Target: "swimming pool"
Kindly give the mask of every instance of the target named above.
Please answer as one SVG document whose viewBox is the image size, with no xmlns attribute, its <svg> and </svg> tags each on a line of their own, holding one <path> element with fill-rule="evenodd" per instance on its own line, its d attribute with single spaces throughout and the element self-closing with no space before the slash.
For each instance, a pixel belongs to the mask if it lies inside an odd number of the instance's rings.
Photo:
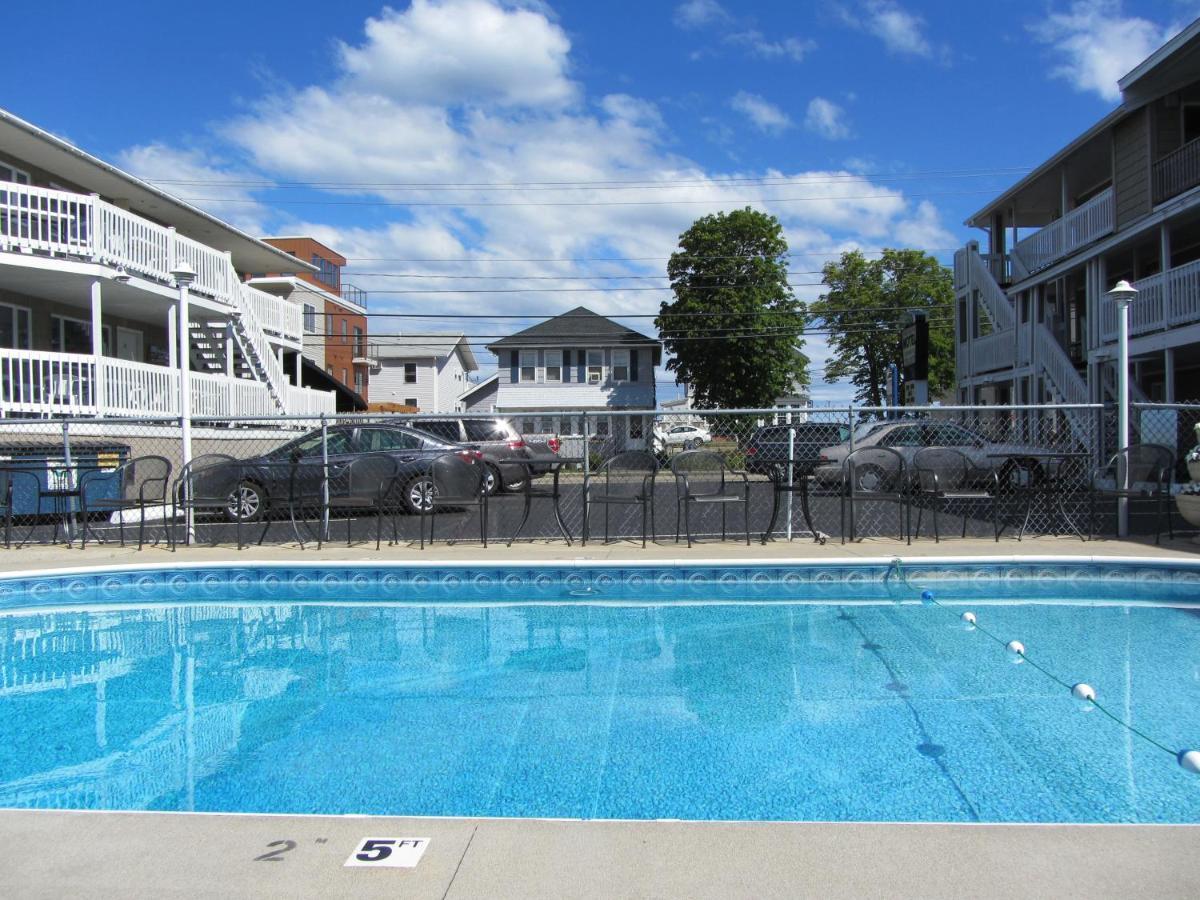
<svg viewBox="0 0 1200 900">
<path fill-rule="evenodd" d="M 1183 770 L 1173 753 L 1200 743 L 1200 568 L 1186 565 L 1025 559 L 985 564 L 947 562 L 658 566 L 245 566 L 36 573 L 0 580 L 0 806 L 303 813 L 846 821 L 1200 822 L 1200 776 Z M 1103 709 L 1070 696 L 1076 681 L 1091 684 Z M 1012 639 L 1023 641 L 1026 656 L 1004 650 Z"/>
</svg>

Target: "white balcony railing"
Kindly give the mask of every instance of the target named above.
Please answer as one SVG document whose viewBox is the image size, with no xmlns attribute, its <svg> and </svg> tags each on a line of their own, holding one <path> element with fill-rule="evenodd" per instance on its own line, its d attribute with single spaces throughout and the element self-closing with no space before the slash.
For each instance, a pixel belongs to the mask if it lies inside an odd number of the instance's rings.
<svg viewBox="0 0 1200 900">
<path fill-rule="evenodd" d="M 1138 292 L 1136 299 L 1129 305 L 1130 335 L 1135 336 L 1200 321 L 1200 259 L 1138 281 L 1134 285 Z M 1118 325 L 1116 304 L 1106 296 L 1101 303 L 1101 338 L 1106 342 L 1117 340 Z"/>
<path fill-rule="evenodd" d="M 113 205 L 95 196 L 7 183 L 0 190 L 0 249 L 85 258 L 167 284 L 173 284 L 170 272 L 177 262 L 185 261 L 198 273 L 191 291 L 229 309 L 230 317 L 238 322 L 239 335 L 258 375 L 266 384 L 275 404 L 274 413 L 289 412 L 285 404 L 287 379 L 275 355 L 272 340 L 299 350 L 303 334 L 303 313 L 300 304 L 259 291 L 241 282 L 229 255 Z M 64 399 L 63 407 L 95 406 L 95 398 L 78 396 Z M 31 359 L 25 361 L 26 368 L 42 364 Z M 32 387 L 33 381 L 24 380 L 20 383 Z"/>
<path fill-rule="evenodd" d="M 1014 362 L 1015 348 L 1014 331 L 1010 329 L 992 333 L 971 341 L 972 374 L 978 374 L 1012 367 Z"/>
<path fill-rule="evenodd" d="M 0 360 L 0 416 L 26 415 L 55 416 L 106 416 L 127 418 L 179 415 L 179 371 L 162 366 L 88 355 L 16 350 L 6 350 Z M 274 417 L 280 412 L 265 384 L 257 381 L 191 371 L 189 377 L 194 418 Z M 285 384 L 285 403 L 290 415 L 315 415 L 335 413 L 335 394 Z"/>
<path fill-rule="evenodd" d="M 1082 205 L 1017 243 L 1012 250 L 1014 274 L 1017 278 L 1023 278 L 1049 266 L 1086 245 L 1112 232 L 1114 228 L 1114 192 L 1110 187 Z"/>
</svg>

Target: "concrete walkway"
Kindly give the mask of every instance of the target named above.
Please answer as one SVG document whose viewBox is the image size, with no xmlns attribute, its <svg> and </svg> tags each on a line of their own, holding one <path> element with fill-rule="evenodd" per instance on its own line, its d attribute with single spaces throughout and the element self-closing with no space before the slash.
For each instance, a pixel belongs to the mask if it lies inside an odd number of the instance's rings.
<svg viewBox="0 0 1200 900">
<path fill-rule="evenodd" d="M 44 812 L 0 812 L 0 882 L 7 897 L 322 897 L 491 898 L 818 898 L 918 897 L 1188 898 L 1200 896 L 1200 857 L 1194 852 L 1200 831 L 1196 826 L 1072 826 L 617 822 Z M 364 838 L 429 838 L 428 848 L 415 868 L 348 868 L 343 865 Z"/>
<path fill-rule="evenodd" d="M 955 557 L 971 560 L 1013 556 L 1116 557 L 1149 557 L 1161 559 L 1200 559 L 1200 545 L 1189 539 L 1166 540 L 1158 547 L 1152 541 L 1099 539 L 1086 542 L 1066 536 L 1029 538 L 1022 541 L 974 539 L 905 542 L 879 538 L 844 544 L 831 540 L 823 546 L 808 539 L 746 544 L 734 541 L 701 543 L 688 550 L 685 545 L 664 541 L 642 548 L 640 542 L 626 541 L 609 544 L 589 543 L 588 547 L 556 541 L 525 542 L 510 548 L 494 544 L 485 549 L 476 543 L 440 544 L 422 551 L 414 545 L 385 546 L 377 553 L 373 542 L 347 547 L 336 542 L 320 549 L 284 544 L 246 547 L 194 545 L 172 553 L 166 547 L 148 546 L 140 552 L 133 546 L 90 544 L 85 551 L 76 547 L 32 545 L 0 552 L 0 572 L 83 566 L 155 564 L 159 565 L 231 562 L 245 565 L 257 561 L 316 563 L 322 561 L 436 562 L 503 565 L 510 562 L 599 560 L 660 563 L 676 560 L 686 564 L 714 560 L 830 560 L 837 559 Z"/>
</svg>

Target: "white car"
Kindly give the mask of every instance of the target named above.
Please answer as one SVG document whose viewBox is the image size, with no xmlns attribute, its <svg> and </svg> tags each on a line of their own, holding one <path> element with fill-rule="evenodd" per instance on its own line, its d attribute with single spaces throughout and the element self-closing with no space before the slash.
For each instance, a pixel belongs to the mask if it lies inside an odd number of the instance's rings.
<svg viewBox="0 0 1200 900">
<path fill-rule="evenodd" d="M 694 449 L 713 440 L 712 435 L 707 426 L 680 424 L 664 428 L 656 426 L 653 435 L 656 449 L 664 449 L 674 447 L 681 447 L 685 449 Z"/>
</svg>

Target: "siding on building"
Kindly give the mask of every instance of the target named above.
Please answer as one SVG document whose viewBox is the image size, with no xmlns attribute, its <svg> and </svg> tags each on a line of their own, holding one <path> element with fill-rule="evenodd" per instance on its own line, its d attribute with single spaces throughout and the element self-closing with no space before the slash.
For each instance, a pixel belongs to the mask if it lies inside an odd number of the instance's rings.
<svg viewBox="0 0 1200 900">
<path fill-rule="evenodd" d="M 442 413 L 455 411 L 456 398 L 470 386 L 461 359 L 457 352 L 447 357 L 391 357 L 378 359 L 379 367 L 372 371 L 371 380 L 372 401 L 380 403 L 403 403 L 412 398 L 422 413 Z M 405 383 L 405 364 L 416 364 L 416 383 Z"/>
<path fill-rule="evenodd" d="M 466 400 L 462 402 L 464 412 L 479 413 L 489 413 L 495 411 L 499 384 L 498 380 L 494 380 L 471 393 Z"/>
<path fill-rule="evenodd" d="M 500 349 L 499 368 L 499 390 L 495 406 L 502 411 L 548 409 L 654 408 L 656 400 L 652 349 L 645 347 L 620 348 L 630 350 L 631 381 L 620 383 L 611 382 L 612 348 L 563 348 L 563 381 L 546 383 L 545 378 L 545 349 L 537 350 L 538 371 L 534 382 L 520 382 L 519 349 Z M 604 349 L 605 380 L 598 384 L 588 384 L 586 378 L 586 349 Z"/>
<path fill-rule="evenodd" d="M 1147 110 L 1143 109 L 1118 123 L 1113 130 L 1116 219 L 1116 227 L 1120 228 L 1150 211 L 1151 205 L 1150 176 L 1150 155 Z"/>
</svg>

